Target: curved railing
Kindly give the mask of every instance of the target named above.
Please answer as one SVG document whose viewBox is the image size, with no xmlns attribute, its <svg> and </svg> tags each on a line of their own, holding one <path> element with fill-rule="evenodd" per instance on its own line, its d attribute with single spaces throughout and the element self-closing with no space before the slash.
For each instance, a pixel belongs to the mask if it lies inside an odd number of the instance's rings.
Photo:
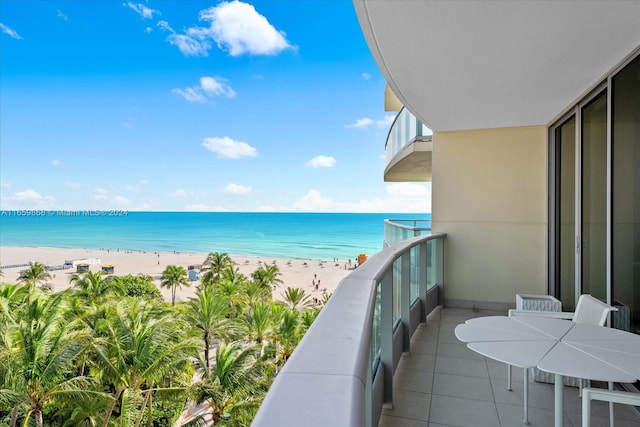
<svg viewBox="0 0 640 427">
<path fill-rule="evenodd" d="M 386 219 L 384 222 L 384 238 L 383 247 L 387 247 L 395 243 L 414 237 L 430 233 L 431 231 L 431 221 L 424 219 Z"/>
<path fill-rule="evenodd" d="M 402 353 L 410 351 L 410 337 L 429 312 L 441 303 L 443 280 L 443 249 L 445 234 L 432 234 L 417 237 L 392 245 L 368 259 L 341 282 L 286 364 L 277 376 L 252 423 L 252 427 L 270 427 L 274 425 L 288 427 L 343 426 L 348 427 L 377 426 L 383 405 L 393 402 L 393 374 Z"/>
<path fill-rule="evenodd" d="M 399 152 L 405 147 L 413 142 L 418 138 L 423 137 L 429 140 L 431 137 L 429 129 L 407 109 L 403 107 L 396 116 L 389 130 L 385 144 L 386 158 L 387 163 Z"/>
</svg>

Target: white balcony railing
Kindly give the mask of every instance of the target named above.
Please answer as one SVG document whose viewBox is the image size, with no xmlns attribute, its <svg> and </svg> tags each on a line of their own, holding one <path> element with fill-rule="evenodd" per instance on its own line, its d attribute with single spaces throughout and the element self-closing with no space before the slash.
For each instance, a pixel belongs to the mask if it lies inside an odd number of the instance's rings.
<svg viewBox="0 0 640 427">
<path fill-rule="evenodd" d="M 431 136 L 431 131 L 407 109 L 403 107 L 399 112 L 393 122 L 390 128 L 385 145 L 386 159 L 387 164 L 406 146 L 412 143 L 419 137 Z"/>
<path fill-rule="evenodd" d="M 445 234 L 431 234 L 416 237 L 391 245 L 368 259 L 341 282 L 272 385 L 253 422 L 252 427 L 270 427 L 275 425 L 285 427 L 342 426 L 346 427 L 377 426 L 383 405 L 393 403 L 393 374 L 402 353 L 410 351 L 410 338 L 420 323 L 424 323 L 429 312 L 441 303 L 443 283 L 443 250 Z"/>
</svg>

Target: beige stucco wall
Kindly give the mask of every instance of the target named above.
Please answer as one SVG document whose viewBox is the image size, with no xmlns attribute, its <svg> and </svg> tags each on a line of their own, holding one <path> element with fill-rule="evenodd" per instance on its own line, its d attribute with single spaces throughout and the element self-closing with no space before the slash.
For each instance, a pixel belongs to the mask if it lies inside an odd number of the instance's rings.
<svg viewBox="0 0 640 427">
<path fill-rule="evenodd" d="M 456 300 L 509 303 L 514 303 L 516 293 L 546 294 L 546 196 L 547 126 L 525 127 L 433 133 L 432 230 L 448 233 L 445 243 L 445 300 Z"/>
</svg>

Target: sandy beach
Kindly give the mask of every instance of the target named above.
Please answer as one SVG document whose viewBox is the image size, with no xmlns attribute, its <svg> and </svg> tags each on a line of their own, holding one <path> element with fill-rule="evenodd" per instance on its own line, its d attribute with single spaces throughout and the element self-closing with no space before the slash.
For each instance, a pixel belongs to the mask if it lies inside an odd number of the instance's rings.
<svg viewBox="0 0 640 427">
<path fill-rule="evenodd" d="M 170 301 L 170 289 L 160 289 L 160 276 L 167 265 L 178 265 L 188 269 L 189 266 L 202 264 L 208 254 L 198 253 L 125 251 L 57 248 L 41 247 L 22 247 L 0 246 L 0 265 L 4 274 L 0 279 L 1 283 L 16 283 L 20 272 L 26 267 L 3 267 L 21 263 L 40 262 L 48 266 L 61 265 L 67 261 L 88 259 L 91 271 L 99 271 L 103 265 L 113 265 L 115 275 L 140 274 L 150 275 L 155 278 L 155 282 L 166 300 Z M 342 279 L 350 273 L 349 260 L 320 260 L 237 256 L 229 254 L 240 272 L 248 277 L 262 265 L 275 263 L 281 273 L 280 279 L 284 282 L 274 292 L 273 297 L 278 300 L 287 287 L 298 287 L 314 297 L 321 298 L 323 292 L 332 293 Z M 48 280 L 54 292 L 70 287 L 69 281 L 76 268 L 51 271 L 52 279 Z M 194 295 L 195 287 L 201 282 L 194 280 L 190 288 L 179 289 L 176 293 L 176 300 L 185 300 Z M 318 290 L 312 285 L 314 280 L 319 283 Z"/>
</svg>

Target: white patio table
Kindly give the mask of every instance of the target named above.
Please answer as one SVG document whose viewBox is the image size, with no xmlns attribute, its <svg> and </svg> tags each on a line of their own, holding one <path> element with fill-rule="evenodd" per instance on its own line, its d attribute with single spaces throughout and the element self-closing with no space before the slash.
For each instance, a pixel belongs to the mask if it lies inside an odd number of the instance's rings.
<svg viewBox="0 0 640 427">
<path fill-rule="evenodd" d="M 467 342 L 467 347 L 478 353 L 495 360 L 523 368 L 537 367 L 543 371 L 555 374 L 554 394 L 555 398 L 555 427 L 563 427 L 563 376 L 568 376 L 601 381 L 626 382 L 633 382 L 640 378 L 640 335 L 605 327 L 574 322 L 562 319 L 528 316 L 507 317 L 502 315 L 469 319 L 455 328 L 455 335 L 460 341 Z"/>
</svg>

